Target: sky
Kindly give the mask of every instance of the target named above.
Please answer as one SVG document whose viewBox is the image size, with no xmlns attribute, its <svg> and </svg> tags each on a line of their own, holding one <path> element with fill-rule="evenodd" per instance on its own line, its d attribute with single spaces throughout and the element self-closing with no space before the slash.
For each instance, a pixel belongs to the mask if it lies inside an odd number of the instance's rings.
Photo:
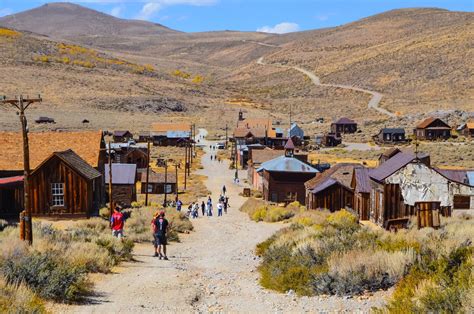
<svg viewBox="0 0 474 314">
<path fill-rule="evenodd" d="M 393 9 L 419 7 L 434 7 L 457 11 L 474 11 L 474 0 L 326 0 L 75 0 L 69 1 L 121 18 L 146 20 L 162 24 L 173 29 L 188 32 L 223 30 L 256 31 L 279 33 L 283 33 L 337 26 L 365 17 Z M 33 8 L 52 1 L 36 0 L 0 0 L 0 17 Z"/>
</svg>

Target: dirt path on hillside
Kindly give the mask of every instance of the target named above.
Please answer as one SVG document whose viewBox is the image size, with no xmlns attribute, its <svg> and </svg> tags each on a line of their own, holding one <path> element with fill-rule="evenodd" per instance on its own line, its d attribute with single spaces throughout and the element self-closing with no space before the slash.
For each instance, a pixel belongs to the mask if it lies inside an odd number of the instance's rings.
<svg viewBox="0 0 474 314">
<path fill-rule="evenodd" d="M 280 294 L 265 290 L 259 286 L 257 269 L 259 261 L 253 252 L 256 244 L 266 239 L 284 225 L 280 224 L 255 223 L 237 209 L 246 200 L 238 195 L 242 188 L 233 183 L 234 171 L 228 169 L 228 162 L 220 163 L 210 160 L 210 142 L 201 139 L 207 153 L 202 159 L 203 169 L 198 172 L 209 177 L 206 183 L 209 190 L 213 192 L 212 199 L 216 200 L 224 183 L 227 188 L 231 206 L 227 215 L 220 217 L 203 217 L 193 220 L 195 231 L 188 235 L 182 235 L 182 243 L 174 243 L 169 246 L 170 261 L 159 260 L 152 257 L 153 249 L 151 244 L 137 246 L 134 252 L 136 262 L 124 264 L 115 274 L 101 276 L 96 285 L 97 296 L 92 299 L 90 304 L 71 306 L 54 306 L 53 312 L 86 313 L 132 313 L 165 311 L 166 312 L 212 312 L 210 311 L 267 313 L 282 312 L 310 312 L 347 310 L 354 311 L 358 310 L 367 311 L 373 306 L 381 304 L 385 293 L 381 293 L 370 299 L 348 299 L 333 297 L 307 297 L 299 298 L 291 294 Z M 239 177 L 244 179 L 245 173 L 241 170 Z"/>
<path fill-rule="evenodd" d="M 369 94 L 372 96 L 368 104 L 368 108 L 376 110 L 381 113 L 390 117 L 396 117 L 395 114 L 379 106 L 383 96 L 381 93 L 348 85 L 336 84 L 325 84 L 321 83 L 320 78 L 314 73 L 308 70 L 295 66 L 290 66 L 278 64 L 268 64 L 264 62 L 264 57 L 260 57 L 257 61 L 257 64 L 262 65 L 268 65 L 280 67 L 284 68 L 293 69 L 302 73 L 310 79 L 314 85 L 325 87 L 330 87 L 346 89 Z"/>
</svg>

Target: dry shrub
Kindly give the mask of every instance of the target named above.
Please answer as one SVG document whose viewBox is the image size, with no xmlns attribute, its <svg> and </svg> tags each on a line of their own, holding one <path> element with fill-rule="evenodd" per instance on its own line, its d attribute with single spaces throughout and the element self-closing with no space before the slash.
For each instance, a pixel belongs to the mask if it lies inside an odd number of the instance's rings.
<svg viewBox="0 0 474 314">
<path fill-rule="evenodd" d="M 25 285 L 21 284 L 16 286 L 8 285 L 3 277 L 0 277 L 0 313 L 47 313 L 44 306 L 43 302 L 29 289 Z"/>
</svg>

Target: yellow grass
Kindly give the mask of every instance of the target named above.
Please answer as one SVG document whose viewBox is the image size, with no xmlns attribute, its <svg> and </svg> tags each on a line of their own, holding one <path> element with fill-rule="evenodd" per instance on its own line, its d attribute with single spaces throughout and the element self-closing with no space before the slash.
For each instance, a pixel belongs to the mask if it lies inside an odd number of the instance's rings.
<svg viewBox="0 0 474 314">
<path fill-rule="evenodd" d="M 0 28 L 0 37 L 15 38 L 21 36 L 21 33 L 16 31 L 10 30 L 11 29 Z"/>
<path fill-rule="evenodd" d="M 319 159 L 320 163 L 328 163 L 332 164 L 341 163 L 358 163 L 363 164 L 364 162 L 366 166 L 371 167 L 376 167 L 378 162 L 376 161 L 378 160 L 364 159 L 360 159 L 344 157 L 339 157 L 335 154 L 323 153 L 325 154 L 317 153 L 310 153 L 308 157 L 308 161 L 309 160 L 313 163 L 317 163 Z"/>
</svg>

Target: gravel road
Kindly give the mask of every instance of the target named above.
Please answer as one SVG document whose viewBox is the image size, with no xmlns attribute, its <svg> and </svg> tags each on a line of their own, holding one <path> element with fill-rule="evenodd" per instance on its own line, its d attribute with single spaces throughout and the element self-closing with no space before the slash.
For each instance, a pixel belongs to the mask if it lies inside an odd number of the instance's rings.
<svg viewBox="0 0 474 314">
<path fill-rule="evenodd" d="M 206 146 L 206 154 L 201 161 L 204 167 L 200 173 L 208 176 L 207 185 L 215 201 L 224 183 L 227 188 L 231 206 L 227 215 L 220 217 L 203 217 L 193 220 L 195 231 L 188 235 L 182 236 L 182 242 L 170 245 L 168 249 L 170 260 L 164 261 L 152 257 L 153 250 L 151 244 L 137 245 L 134 253 L 136 262 L 126 263 L 113 274 L 101 276 L 96 284 L 97 295 L 88 304 L 68 306 L 56 306 L 51 310 L 55 312 L 82 313 L 114 313 L 169 312 L 237 312 L 258 313 L 293 312 L 351 312 L 355 311 L 368 312 L 372 306 L 382 305 L 386 291 L 370 297 L 349 299 L 336 297 L 297 297 L 292 293 L 280 294 L 262 289 L 258 283 L 258 259 L 253 252 L 256 244 L 266 239 L 285 225 L 281 224 L 255 223 L 237 209 L 246 200 L 238 195 L 243 188 L 232 183 L 234 172 L 228 169 L 228 162 L 220 163 L 210 160 L 209 147 L 210 142 L 202 141 Z M 244 178 L 246 173 L 240 172 L 240 178 Z"/>
</svg>

